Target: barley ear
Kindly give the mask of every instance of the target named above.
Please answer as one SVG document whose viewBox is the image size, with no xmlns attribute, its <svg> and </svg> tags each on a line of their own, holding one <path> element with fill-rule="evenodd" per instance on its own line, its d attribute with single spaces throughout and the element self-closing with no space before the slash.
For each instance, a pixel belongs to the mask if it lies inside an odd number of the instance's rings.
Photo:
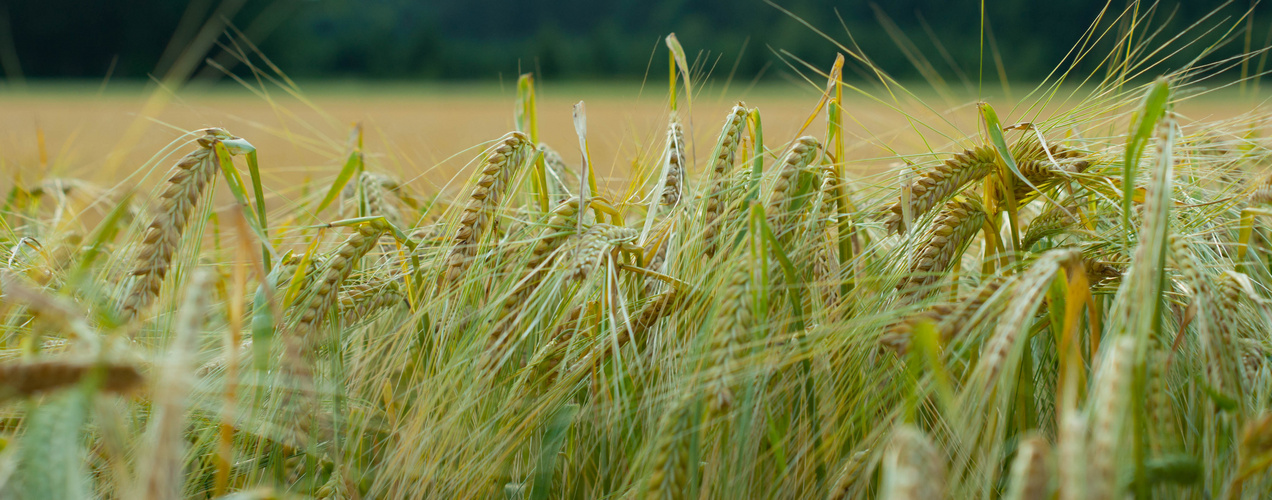
<svg viewBox="0 0 1272 500">
<path fill-rule="evenodd" d="M 206 188 L 218 175 L 220 168 L 214 149 L 216 144 L 232 141 L 240 144 L 243 140 L 233 136 L 222 129 L 204 129 L 204 135 L 198 138 L 199 149 L 190 153 L 177 163 L 165 189 L 160 195 L 160 203 L 153 221 L 148 225 L 136 258 L 137 263 L 131 273 L 133 281 L 120 306 L 120 316 L 125 321 L 136 319 L 156 298 L 174 258 L 185 230 Z M 241 151 L 241 147 L 227 148 L 232 152 Z"/>
</svg>

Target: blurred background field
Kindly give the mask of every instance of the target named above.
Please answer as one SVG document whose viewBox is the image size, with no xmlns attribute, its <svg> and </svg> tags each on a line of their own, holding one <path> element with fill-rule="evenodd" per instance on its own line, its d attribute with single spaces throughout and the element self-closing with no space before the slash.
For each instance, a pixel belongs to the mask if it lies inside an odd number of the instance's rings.
<svg viewBox="0 0 1272 500">
<path fill-rule="evenodd" d="M 1082 78 L 1099 77 L 1100 66 L 1119 53 L 1120 37 L 1138 11 L 1098 0 L 1063 2 L 952 2 L 916 0 L 902 2 L 746 1 L 477 2 L 377 0 L 129 2 L 131 16 L 109 3 L 51 0 L 0 5 L 0 187 L 27 169 L 108 183 L 136 182 L 139 174 L 167 167 L 163 158 L 182 131 L 221 126 L 258 144 L 267 175 L 289 185 L 332 175 L 348 151 L 347 138 L 353 123 L 364 123 L 371 161 L 427 192 L 443 190 L 485 143 L 512 129 L 516 76 L 532 71 L 539 83 L 542 138 L 572 163 L 580 162 L 569 106 L 586 100 L 597 173 L 620 180 L 657 148 L 668 114 L 662 36 L 674 31 L 688 49 L 696 96 L 687 124 L 694 139 L 711 137 L 721 116 L 739 99 L 763 111 L 770 137 L 795 138 L 819 98 L 817 68 L 826 68 L 838 53 L 853 53 L 844 66 L 845 82 L 871 95 L 848 92 L 848 173 L 863 174 L 894 165 L 896 154 L 923 154 L 975 131 L 974 103 L 984 100 L 1001 110 L 1040 100 L 1032 82 L 1055 80 L 1057 68 Z M 1216 61 L 1267 46 L 1272 33 L 1272 11 L 1243 3 L 1186 2 L 1145 11 L 1144 49 L 1161 44 L 1150 67 L 1128 68 L 1130 75 L 1160 73 L 1184 66 L 1203 49 Z M 1257 78 L 1204 99 L 1194 114 L 1234 117 L 1261 102 Z M 1220 70 L 1229 76 L 1264 71 L 1266 54 Z M 1170 38 L 1185 30 L 1208 33 L 1208 42 L 1171 45 Z M 914 97 L 879 84 L 880 72 L 904 84 Z M 1050 99 L 1045 112 L 1058 112 L 1081 101 Z M 289 95 L 277 82 L 299 80 L 299 95 Z M 1214 29 L 1236 21 L 1245 28 L 1236 34 Z M 1004 120 L 1037 119 L 1020 108 Z M 824 134 L 823 121 L 814 119 L 806 133 Z M 147 122 L 146 132 L 124 133 L 137 121 Z M 165 105 L 145 108 L 150 95 Z M 1180 106 L 1187 115 L 1196 98 Z"/>
<path fill-rule="evenodd" d="M 178 156 L 184 131 L 219 126 L 250 139 L 257 147 L 270 185 L 301 189 L 306 182 L 325 182 L 336 174 L 349 151 L 349 134 L 355 123 L 364 125 L 368 161 L 402 179 L 419 192 L 449 192 L 459 188 L 471 163 L 486 143 L 513 129 L 515 90 L 513 83 L 314 83 L 293 96 L 276 88 L 264 95 L 233 83 L 180 92 L 166 99 L 167 93 L 128 83 L 57 82 L 0 93 L 0 186 L 9 186 L 17 176 L 75 178 L 110 187 L 153 184 Z M 634 162 L 646 162 L 661 149 L 661 125 L 667 121 L 667 99 L 662 80 L 644 85 L 632 82 L 540 84 L 539 117 L 543 141 L 559 150 L 571 165 L 581 162 L 572 122 L 571 105 L 584 100 L 590 130 L 589 147 L 603 186 L 625 186 Z M 936 92 L 917 90 L 917 98 L 886 102 L 849 94 L 847 173 L 861 178 L 897 165 L 895 154 L 918 155 L 945 144 L 956 126 L 962 135 L 975 133 L 977 99 L 971 95 L 938 96 Z M 763 111 L 766 134 L 779 138 L 796 137 L 807 121 L 806 135 L 825 135 L 824 119 L 808 120 L 821 93 L 812 86 L 787 83 L 707 82 L 694 101 L 688 124 L 696 144 L 709 144 L 717 132 L 718 120 L 739 99 Z M 1183 118 L 1210 122 L 1236 118 L 1263 103 L 1269 93 L 1231 87 L 1181 102 L 1179 110 Z M 1000 109 L 1011 110 L 1032 87 L 1020 82 L 1009 89 L 995 88 L 986 99 Z M 142 114 L 152 91 L 167 103 L 154 117 Z M 137 121 L 146 129 L 136 141 L 124 141 L 126 128 Z M 1008 121 L 1031 119 L 1021 108 L 1003 119 Z M 1059 98 L 1043 114 L 1066 109 Z M 688 151 L 692 165 L 696 156 L 705 156 L 708 151 Z M 917 128 L 907 117 L 925 124 Z"/>
</svg>

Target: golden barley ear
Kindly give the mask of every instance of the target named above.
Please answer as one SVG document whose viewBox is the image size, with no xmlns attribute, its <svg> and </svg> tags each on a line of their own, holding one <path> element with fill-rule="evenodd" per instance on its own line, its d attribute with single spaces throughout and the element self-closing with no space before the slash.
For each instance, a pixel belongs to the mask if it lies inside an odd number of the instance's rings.
<svg viewBox="0 0 1272 500">
<path fill-rule="evenodd" d="M 911 258 L 909 269 L 895 288 L 908 295 L 931 293 L 931 286 L 943 277 L 973 238 L 982 228 L 987 216 L 977 201 L 970 200 L 955 200 L 947 203 L 935 220 L 922 243 Z"/>
<path fill-rule="evenodd" d="M 447 283 L 456 283 L 478 253 L 478 246 L 488 231 L 494 228 L 496 211 L 501 207 L 511 183 L 529 157 L 533 147 L 528 138 L 520 132 L 510 132 L 490 149 L 482 162 L 476 184 L 468 196 L 468 201 L 460 216 L 459 225 L 453 238 L 453 247 L 447 259 L 443 279 Z"/>
<path fill-rule="evenodd" d="M 821 146 L 818 140 L 810 136 L 806 136 L 798 138 L 779 163 L 777 174 L 772 184 L 765 209 L 770 225 L 775 233 L 780 236 L 788 229 L 788 222 L 796 215 L 791 213 L 791 205 L 798 194 L 798 186 L 800 175 L 811 165 L 818 154 Z"/>
<path fill-rule="evenodd" d="M 973 149 L 968 149 L 937 166 L 922 173 L 907 186 L 911 194 L 910 205 L 911 216 L 917 219 L 945 200 L 959 193 L 964 185 L 982 179 L 994 171 L 997 156 L 992 146 L 980 146 Z M 885 210 L 885 227 L 889 233 L 898 233 L 908 230 L 903 219 L 904 209 L 902 200 L 899 200 Z"/>
<path fill-rule="evenodd" d="M 183 234 L 206 188 L 216 177 L 221 170 L 215 150 L 216 144 L 231 141 L 242 144 L 242 140 L 221 129 L 211 128 L 202 130 L 203 135 L 197 138 L 199 149 L 188 154 L 178 162 L 168 180 L 169 185 L 160 195 L 160 204 L 152 221 L 147 227 L 132 273 L 133 281 L 120 306 L 120 318 L 125 321 L 134 320 L 156 299 L 177 251 Z M 232 153 L 241 151 L 241 146 L 226 147 Z"/>
</svg>

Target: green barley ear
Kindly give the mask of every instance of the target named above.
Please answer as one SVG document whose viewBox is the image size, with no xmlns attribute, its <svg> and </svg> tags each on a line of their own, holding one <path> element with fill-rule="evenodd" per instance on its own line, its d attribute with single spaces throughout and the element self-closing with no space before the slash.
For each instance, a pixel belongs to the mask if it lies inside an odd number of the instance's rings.
<svg viewBox="0 0 1272 500">
<path fill-rule="evenodd" d="M 644 498 L 648 500 L 686 500 L 690 498 L 689 491 L 691 480 L 690 475 L 697 473 L 698 467 L 690 461 L 690 443 L 694 429 L 690 418 L 691 409 L 687 399 L 672 403 L 665 408 L 657 426 L 650 458 L 650 471 L 645 486 Z"/>
<path fill-rule="evenodd" d="M 771 185 L 765 210 L 769 218 L 769 224 L 778 235 L 784 237 L 785 230 L 789 229 L 788 224 L 796 215 L 793 211 L 796 205 L 804 200 L 817 186 L 804 186 L 801 181 L 806 177 L 806 171 L 817 156 L 821 147 L 818 140 L 810 136 L 804 136 L 796 140 L 779 162 L 776 176 Z"/>
<path fill-rule="evenodd" d="M 683 194 L 686 171 L 685 139 L 683 127 L 678 118 L 673 116 L 670 121 L 667 133 L 666 146 L 663 156 L 663 172 L 660 195 L 656 197 L 659 201 L 658 205 L 669 208 L 674 207 L 679 203 Z"/>
<path fill-rule="evenodd" d="M 827 496 L 827 500 L 844 500 L 848 498 L 850 493 L 856 485 L 861 483 L 862 477 L 862 473 L 865 468 L 869 450 L 855 452 L 845 461 L 829 491 Z"/>
<path fill-rule="evenodd" d="M 730 196 L 734 195 L 731 175 L 736 163 L 736 154 L 742 140 L 742 133 L 746 122 L 747 110 L 744 104 L 740 102 L 731 109 L 725 121 L 711 159 L 710 188 L 705 202 L 702 239 L 706 242 L 705 252 L 709 256 L 714 255 L 717 243 L 716 238 L 721 230 L 718 226 L 722 223 L 719 219 L 721 215 L 731 204 Z"/>
<path fill-rule="evenodd" d="M 1095 389 L 1089 408 L 1091 425 L 1089 446 L 1090 460 L 1088 491 L 1092 499 L 1106 499 L 1121 498 L 1121 474 L 1126 471 L 1128 451 L 1125 446 L 1129 439 L 1130 426 L 1134 424 L 1134 419 L 1127 413 L 1131 406 L 1134 360 L 1137 340 L 1133 336 L 1125 335 L 1113 339 L 1110 343 L 1093 382 Z"/>
<path fill-rule="evenodd" d="M 1078 225 L 1078 219 L 1074 216 L 1075 207 L 1069 206 L 1067 207 L 1051 207 L 1030 221 L 1021 243 L 1021 250 L 1029 250 L 1042 239 L 1063 234 Z"/>
</svg>

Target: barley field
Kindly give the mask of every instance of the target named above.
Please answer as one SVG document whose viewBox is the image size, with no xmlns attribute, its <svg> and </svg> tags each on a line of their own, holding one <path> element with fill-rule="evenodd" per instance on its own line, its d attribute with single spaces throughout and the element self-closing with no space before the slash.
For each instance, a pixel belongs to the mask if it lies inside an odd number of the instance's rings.
<svg viewBox="0 0 1272 500">
<path fill-rule="evenodd" d="M 554 87 L 527 74 L 512 82 L 465 87 L 319 88 L 311 92 L 275 74 L 237 89 L 12 89 L 0 98 L 0 166 L 5 174 L 0 223 L 0 498 L 517 498 L 1246 499 L 1272 495 L 1272 268 L 1272 154 L 1259 51 L 1167 69 L 1155 63 L 1167 41 L 1126 37 L 1095 73 L 968 94 L 887 79 L 865 84 L 843 77 L 854 53 L 803 67 L 804 84 L 747 87 L 694 72 L 675 36 L 665 39 L 666 70 L 641 85 Z"/>
</svg>

